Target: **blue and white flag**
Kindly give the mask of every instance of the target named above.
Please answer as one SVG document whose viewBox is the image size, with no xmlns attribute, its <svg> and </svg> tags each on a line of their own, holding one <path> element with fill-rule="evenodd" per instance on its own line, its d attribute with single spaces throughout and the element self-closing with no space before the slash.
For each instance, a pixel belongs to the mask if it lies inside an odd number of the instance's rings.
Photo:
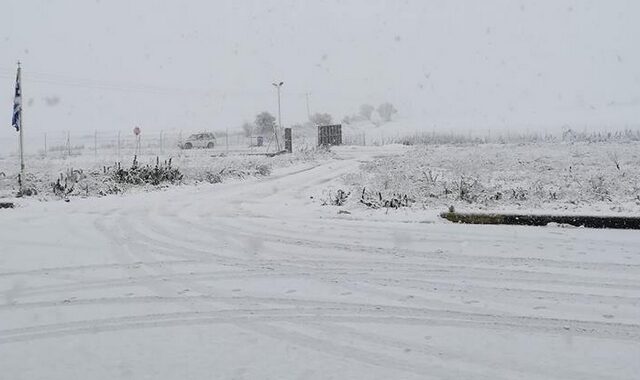
<svg viewBox="0 0 640 380">
<path fill-rule="evenodd" d="M 21 125 L 22 101 L 22 93 L 20 79 L 20 68 L 18 65 L 17 73 L 15 91 L 14 101 L 12 122 L 12 126 L 17 130 L 15 131 L 20 131 Z"/>
</svg>

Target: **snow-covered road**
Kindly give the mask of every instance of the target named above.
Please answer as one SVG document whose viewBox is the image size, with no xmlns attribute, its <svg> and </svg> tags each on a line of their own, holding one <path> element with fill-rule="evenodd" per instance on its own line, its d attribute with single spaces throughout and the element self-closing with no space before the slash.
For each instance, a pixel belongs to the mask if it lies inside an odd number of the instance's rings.
<svg viewBox="0 0 640 380">
<path fill-rule="evenodd" d="M 0 211 L 0 378 L 5 379 L 423 379 L 597 379 L 638 379 L 640 361 L 640 233 L 634 231 L 455 225 L 440 221 L 430 213 L 357 210 L 351 214 L 338 214 L 336 207 L 322 207 L 317 200 L 323 188 L 380 151 L 342 150 L 338 159 L 280 169 L 268 178 L 216 185 L 176 187 L 164 191 L 61 202 L 27 202 L 17 209 Z"/>
</svg>

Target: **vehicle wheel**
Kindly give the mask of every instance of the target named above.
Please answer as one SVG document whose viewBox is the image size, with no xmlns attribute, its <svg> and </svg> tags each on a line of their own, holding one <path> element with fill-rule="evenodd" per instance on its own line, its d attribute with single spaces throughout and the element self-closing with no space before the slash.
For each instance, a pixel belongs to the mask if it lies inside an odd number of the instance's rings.
<svg viewBox="0 0 640 380">
<path fill-rule="evenodd" d="M 210 149 L 214 148 L 214 144 L 213 142 L 209 142 L 207 145 L 207 148 Z"/>
<path fill-rule="evenodd" d="M 184 144 L 184 149 L 192 149 L 193 147 L 192 143 L 188 142 Z"/>
</svg>

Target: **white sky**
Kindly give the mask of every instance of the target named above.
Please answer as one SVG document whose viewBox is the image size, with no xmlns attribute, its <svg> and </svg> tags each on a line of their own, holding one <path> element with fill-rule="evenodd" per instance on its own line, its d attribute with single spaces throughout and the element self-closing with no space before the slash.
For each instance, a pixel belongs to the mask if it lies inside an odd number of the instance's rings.
<svg viewBox="0 0 640 380">
<path fill-rule="evenodd" d="M 330 112 L 336 120 L 356 111 L 361 103 L 391 101 L 405 119 L 425 128 L 550 128 L 564 125 L 606 127 L 640 126 L 640 1 L 568 0 L 502 1 L 370 1 L 197 1 L 105 0 L 99 1 L 3 0 L 0 6 L 0 98 L 6 122 L 0 130 L 0 138 L 14 137 L 10 124 L 16 60 L 22 60 L 24 70 L 25 130 L 130 130 L 135 124 L 146 130 L 235 128 L 264 109 L 278 114 L 273 80 L 283 80 L 283 122 L 287 124 L 306 120 L 305 92 L 310 92 L 311 112 Z"/>
</svg>

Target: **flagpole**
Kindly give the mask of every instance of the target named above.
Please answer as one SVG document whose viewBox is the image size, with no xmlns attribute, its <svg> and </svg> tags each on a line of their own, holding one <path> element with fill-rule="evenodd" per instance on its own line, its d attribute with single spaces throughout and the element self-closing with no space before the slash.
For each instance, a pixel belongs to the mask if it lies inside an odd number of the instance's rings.
<svg viewBox="0 0 640 380">
<path fill-rule="evenodd" d="M 22 111 L 20 111 L 20 128 L 19 135 L 20 155 L 20 167 L 21 173 L 24 178 L 24 172 L 25 168 L 24 159 L 23 138 L 23 134 L 22 115 Z"/>
<path fill-rule="evenodd" d="M 24 160 L 23 137 L 23 133 L 22 110 L 22 103 L 19 110 L 19 141 L 20 163 L 20 172 L 24 178 L 24 171 L 25 167 Z M 20 84 L 20 90 L 21 102 L 22 100 L 22 94 L 21 71 L 21 64 L 18 60 L 18 80 Z"/>
</svg>

